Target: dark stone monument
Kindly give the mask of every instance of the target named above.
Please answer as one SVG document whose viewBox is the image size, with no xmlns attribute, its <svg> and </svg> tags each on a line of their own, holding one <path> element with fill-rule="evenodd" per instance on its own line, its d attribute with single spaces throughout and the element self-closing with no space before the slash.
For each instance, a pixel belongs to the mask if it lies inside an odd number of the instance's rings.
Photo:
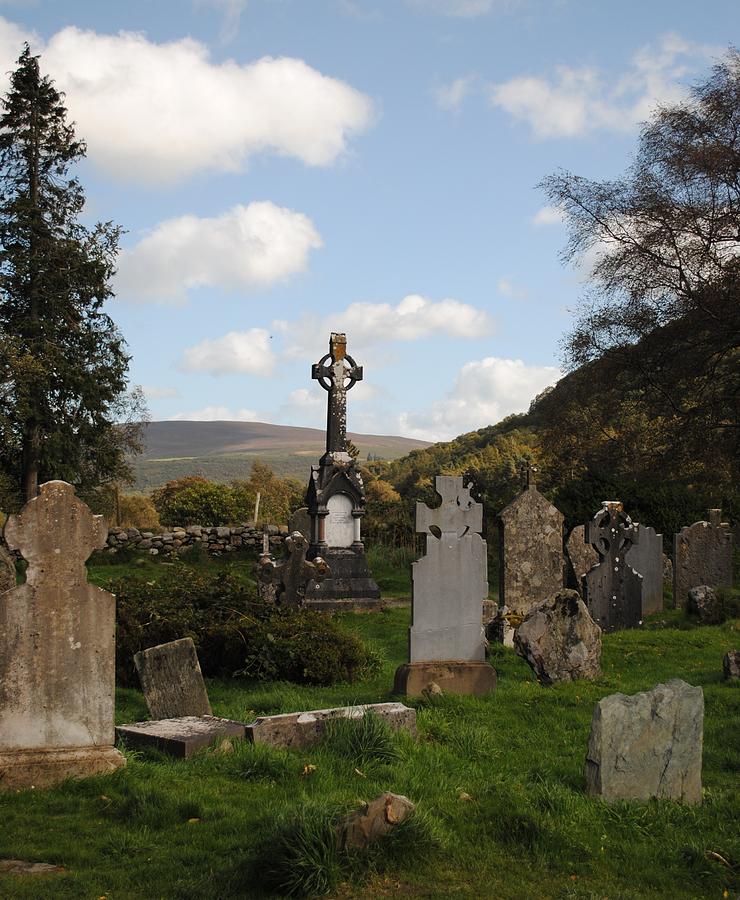
<svg viewBox="0 0 740 900">
<path fill-rule="evenodd" d="M 642 617 L 642 578 L 625 560 L 630 547 L 639 542 L 639 525 L 633 524 L 620 501 L 603 501 L 602 508 L 586 525 L 586 539 L 599 554 L 600 562 L 583 576 L 583 596 L 591 616 L 605 633 L 640 626 Z"/>
<path fill-rule="evenodd" d="M 684 528 L 674 536 L 673 571 L 673 605 L 679 609 L 687 604 L 688 593 L 691 588 L 706 585 L 715 588 L 732 586 L 732 536 L 728 526 L 721 523 L 721 509 L 709 509 L 709 521 L 700 521 Z"/>
<path fill-rule="evenodd" d="M 639 542 L 633 545 L 626 554 L 627 564 L 643 577 L 642 592 L 642 617 L 661 612 L 663 608 L 663 568 L 662 535 L 656 533 L 654 527 L 639 525 Z"/>
<path fill-rule="evenodd" d="M 134 654 L 134 662 L 150 715 L 154 719 L 167 719 L 186 716 L 210 716 L 212 712 L 193 640 L 188 637 L 152 647 Z"/>
<path fill-rule="evenodd" d="M 328 352 L 312 369 L 312 375 L 328 393 L 326 450 L 318 465 L 312 467 L 306 498 L 306 502 L 311 521 L 311 533 L 307 557 L 310 561 L 320 556 L 328 565 L 332 573 L 321 582 L 310 582 L 306 590 L 306 605 L 316 608 L 333 609 L 357 606 L 374 606 L 380 603 L 380 591 L 368 568 L 361 536 L 361 519 L 365 511 L 364 485 L 358 468 L 348 452 L 346 430 L 346 394 L 363 376 L 363 371 L 346 352 L 346 336 L 340 333 L 332 333 Z"/>
<path fill-rule="evenodd" d="M 285 541 L 286 555 L 282 562 L 277 563 L 267 554 L 261 554 L 257 569 L 257 576 L 260 595 L 263 599 L 283 606 L 295 608 L 302 607 L 305 603 L 306 592 L 309 585 L 318 585 L 327 577 L 331 576 L 331 570 L 323 558 L 317 556 L 311 561 L 307 561 L 308 544 L 305 537 L 296 530 Z"/>
</svg>

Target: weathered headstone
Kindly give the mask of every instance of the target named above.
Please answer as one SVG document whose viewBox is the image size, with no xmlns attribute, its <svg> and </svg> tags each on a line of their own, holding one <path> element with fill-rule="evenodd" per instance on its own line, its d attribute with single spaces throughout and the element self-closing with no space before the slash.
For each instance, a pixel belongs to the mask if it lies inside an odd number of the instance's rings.
<svg viewBox="0 0 740 900">
<path fill-rule="evenodd" d="M 587 792 L 608 801 L 627 800 L 647 801 L 652 798 L 668 799 L 693 804 L 701 803 L 701 777 L 704 705 L 702 690 L 675 678 L 666 684 L 659 684 L 650 691 L 629 696 L 619 693 L 605 697 L 596 704 L 592 719 L 585 769 Z"/>
<path fill-rule="evenodd" d="M 367 713 L 374 715 L 388 724 L 392 730 L 405 729 L 416 737 L 416 710 L 397 702 L 382 703 L 322 709 L 260 717 L 246 727 L 246 737 L 250 742 L 267 744 L 276 747 L 303 749 L 315 745 L 323 738 L 328 722 L 339 718 L 360 719 Z"/>
<path fill-rule="evenodd" d="M 118 726 L 115 731 L 119 739 L 128 747 L 135 749 L 143 749 L 152 748 L 176 758 L 187 758 L 202 749 L 226 740 L 244 739 L 245 735 L 245 724 L 209 715 L 159 719 Z"/>
<path fill-rule="evenodd" d="M 632 567 L 643 578 L 642 585 L 642 617 L 661 612 L 663 608 L 663 535 L 656 533 L 654 527 L 639 525 L 639 541 L 630 548 L 626 555 L 627 565 Z"/>
<path fill-rule="evenodd" d="M 740 679 L 740 650 L 730 650 L 723 656 L 723 675 L 726 680 Z"/>
<path fill-rule="evenodd" d="M 680 609 L 686 605 L 689 590 L 700 585 L 708 585 L 714 588 L 732 586 L 732 536 L 728 526 L 722 526 L 720 509 L 709 509 L 709 521 L 701 521 L 685 527 L 674 537 L 673 560 L 673 606 Z"/>
<path fill-rule="evenodd" d="M 0 593 L 12 589 L 16 587 L 16 572 L 15 561 L 13 557 L 2 543 L 0 543 Z"/>
<path fill-rule="evenodd" d="M 577 590 L 582 592 L 582 580 L 584 575 L 599 563 L 599 555 L 590 544 L 586 542 L 585 525 L 580 525 L 573 528 L 566 543 L 566 550 L 572 569 L 574 582 Z"/>
<path fill-rule="evenodd" d="M 74 488 L 65 482 L 52 481 L 42 485 L 38 496 L 28 501 L 19 514 L 10 516 L 5 526 L 5 540 L 10 548 L 19 550 L 28 563 L 26 583 L 0 594 L 0 788 L 44 787 L 68 778 L 111 772 L 126 763 L 114 745 L 115 597 L 88 583 L 85 562 L 93 550 L 106 546 L 107 529 L 103 516 L 93 516 L 87 506 L 74 495 Z"/>
<path fill-rule="evenodd" d="M 311 517 L 307 507 L 301 507 L 293 512 L 288 519 L 288 533 L 291 534 L 298 531 L 310 542 L 312 537 L 311 528 Z"/>
<path fill-rule="evenodd" d="M 486 544 L 479 534 L 482 530 L 482 505 L 474 501 L 460 476 L 436 476 L 436 490 L 443 500 L 438 508 L 431 509 L 418 501 L 416 505 L 416 531 L 426 535 L 426 555 L 412 564 L 412 624 L 409 630 L 409 663 L 396 669 L 395 693 L 418 696 L 430 682 L 435 682 L 446 692 L 466 694 L 484 694 L 495 688 L 496 672 L 485 660 L 485 638 L 481 620 L 482 603 L 488 594 Z"/>
<path fill-rule="evenodd" d="M 546 684 L 584 679 L 596 679 L 600 673 L 601 641 L 601 630 L 591 617 L 582 599 L 576 591 L 565 589 L 531 609 L 515 632 L 514 641 L 516 652 L 526 660 L 541 683 Z"/>
<path fill-rule="evenodd" d="M 720 597 L 713 588 L 707 585 L 701 585 L 688 590 L 687 611 L 697 615 L 700 623 L 704 625 L 712 625 L 721 624 L 725 618 L 724 606 Z"/>
<path fill-rule="evenodd" d="M 512 613 L 523 616 L 534 606 L 558 592 L 563 586 L 563 515 L 536 489 L 533 468 L 527 467 L 527 488 L 499 513 L 499 544 L 500 562 L 499 603 Z"/>
<path fill-rule="evenodd" d="M 360 470 L 350 454 L 347 436 L 347 393 L 363 376 L 363 370 L 347 352 L 347 341 L 344 333 L 331 333 L 328 351 L 312 369 L 312 377 L 328 394 L 327 408 L 326 449 L 317 466 L 313 465 L 305 498 L 311 526 L 304 533 L 309 539 L 308 560 L 322 557 L 332 570 L 323 581 L 310 581 L 306 591 L 306 604 L 314 608 L 335 609 L 358 607 L 376 607 L 380 602 L 380 591 L 369 570 L 361 535 L 361 520 L 365 512 L 365 490 Z"/>
<path fill-rule="evenodd" d="M 626 562 L 626 555 L 631 546 L 639 542 L 639 526 L 634 525 L 619 501 L 605 501 L 586 528 L 586 538 L 600 556 L 600 563 L 583 576 L 583 596 L 591 616 L 604 632 L 636 627 L 642 622 L 642 577 Z"/>
<path fill-rule="evenodd" d="M 154 719 L 168 719 L 185 716 L 210 716 L 212 712 L 193 640 L 188 637 L 152 647 L 134 654 L 134 662 L 150 715 Z"/>
<path fill-rule="evenodd" d="M 269 555 L 263 554 L 260 558 L 257 569 L 257 575 L 261 596 L 268 601 L 273 599 L 277 604 L 292 608 L 300 608 L 305 604 L 306 590 L 310 584 L 318 584 L 331 575 L 330 566 L 320 557 L 315 557 L 312 562 L 306 560 L 308 545 L 306 538 L 299 532 L 293 532 L 285 541 L 286 556 L 279 564 L 272 560 Z"/>
</svg>

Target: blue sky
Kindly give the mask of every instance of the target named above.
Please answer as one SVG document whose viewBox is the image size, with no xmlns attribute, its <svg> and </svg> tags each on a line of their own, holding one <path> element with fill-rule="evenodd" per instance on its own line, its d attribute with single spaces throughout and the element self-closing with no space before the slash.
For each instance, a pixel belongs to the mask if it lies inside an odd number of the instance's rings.
<svg viewBox="0 0 740 900">
<path fill-rule="evenodd" d="M 559 376 L 558 342 L 570 323 L 582 289 L 582 275 L 561 265 L 566 230 L 535 185 L 560 167 L 594 178 L 616 177 L 629 164 L 639 125 L 658 101 L 678 100 L 740 34 L 740 8 L 735 0 L 609 3 L 583 0 L 172 0 L 0 2 L 0 52 L 7 72 L 27 38 L 61 90 L 89 154 L 81 169 L 89 221 L 112 219 L 126 229 L 111 312 L 129 343 L 132 382 L 144 386 L 153 418 L 240 419 L 324 427 L 325 393 L 310 378 L 310 365 L 326 352 L 330 330 L 347 331 L 349 352 L 365 367 L 365 381 L 350 393 L 350 430 L 444 440 L 527 408 L 532 397 Z"/>
</svg>

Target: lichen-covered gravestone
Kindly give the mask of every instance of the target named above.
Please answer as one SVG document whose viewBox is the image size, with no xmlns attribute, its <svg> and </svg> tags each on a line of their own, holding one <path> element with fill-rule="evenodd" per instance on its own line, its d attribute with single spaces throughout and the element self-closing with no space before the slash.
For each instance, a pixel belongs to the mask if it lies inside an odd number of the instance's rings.
<svg viewBox="0 0 740 900">
<path fill-rule="evenodd" d="M 629 696 L 619 693 L 608 696 L 597 703 L 593 714 L 585 770 L 588 793 L 608 801 L 627 800 L 647 801 L 652 798 L 668 799 L 693 804 L 701 803 L 701 778 L 704 704 L 702 690 L 675 678 L 666 684 L 659 684 L 650 691 Z"/>
<path fill-rule="evenodd" d="M 524 616 L 534 606 L 557 593 L 563 586 L 563 515 L 536 489 L 531 466 L 527 473 L 527 488 L 499 513 L 499 537 L 500 567 L 499 604 L 518 616 Z"/>
<path fill-rule="evenodd" d="M 586 526 L 586 538 L 600 556 L 600 563 L 583 576 L 583 596 L 591 616 L 604 632 L 636 627 L 642 622 L 642 577 L 626 562 L 626 555 L 632 545 L 639 542 L 639 526 L 633 524 L 620 501 L 604 501 L 601 509 Z"/>
<path fill-rule="evenodd" d="M 572 569 L 576 590 L 582 592 L 582 580 L 584 575 L 599 563 L 599 556 L 592 546 L 586 542 L 585 525 L 580 525 L 573 528 L 566 543 L 566 550 Z"/>
<path fill-rule="evenodd" d="M 272 560 L 268 554 L 262 554 L 257 567 L 257 576 L 260 595 L 267 601 L 274 600 L 279 605 L 291 608 L 304 607 L 307 587 L 311 584 L 317 585 L 325 578 L 331 576 L 331 569 L 323 558 L 315 557 L 313 561 L 307 561 L 308 541 L 300 532 L 294 532 L 285 540 L 286 556 L 279 564 Z"/>
<path fill-rule="evenodd" d="M 701 521 L 685 527 L 674 537 L 673 570 L 673 605 L 677 608 L 684 607 L 687 602 L 688 590 L 701 585 L 707 585 L 713 588 L 732 586 L 732 537 L 728 527 L 721 524 L 721 509 L 709 509 L 709 521 Z"/>
<path fill-rule="evenodd" d="M 448 692 L 463 694 L 484 694 L 495 688 L 496 672 L 485 660 L 485 641 L 481 618 L 482 603 L 488 594 L 486 545 L 479 533 L 482 529 L 482 505 L 472 499 L 460 476 L 436 476 L 436 490 L 443 500 L 439 508 L 431 509 L 422 503 L 416 503 L 416 530 L 426 535 L 426 555 L 412 564 L 412 624 L 409 630 L 409 663 L 397 668 L 394 692 L 418 697 L 432 681 Z"/>
<path fill-rule="evenodd" d="M 663 544 L 662 535 L 656 533 L 654 527 L 639 525 L 639 541 L 630 548 L 626 555 L 626 563 L 643 577 L 642 588 L 642 617 L 661 612 L 663 608 Z"/>
<path fill-rule="evenodd" d="M 188 716 L 210 716 L 212 712 L 193 639 L 188 637 L 152 647 L 134 654 L 134 662 L 150 715 L 154 720 Z"/>
<path fill-rule="evenodd" d="M 75 496 L 72 485 L 54 480 L 41 486 L 40 493 L 5 523 L 5 539 L 10 549 L 18 549 L 27 561 L 26 583 L 0 595 L 0 788 L 44 787 L 68 778 L 111 772 L 126 763 L 114 745 L 115 597 L 87 582 L 85 563 L 91 552 L 106 545 L 107 529 L 103 516 L 93 516 L 87 506 Z"/>
</svg>

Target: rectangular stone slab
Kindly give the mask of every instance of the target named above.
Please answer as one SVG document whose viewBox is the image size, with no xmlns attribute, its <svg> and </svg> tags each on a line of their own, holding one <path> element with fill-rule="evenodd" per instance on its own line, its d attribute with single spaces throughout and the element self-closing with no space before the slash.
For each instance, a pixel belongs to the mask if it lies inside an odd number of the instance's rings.
<svg viewBox="0 0 740 900">
<path fill-rule="evenodd" d="M 406 729 L 415 737 L 416 733 L 416 711 L 398 702 L 372 704 L 324 709 L 283 714 L 259 718 L 246 727 L 246 738 L 254 743 L 262 743 L 277 747 L 302 749 L 316 744 L 323 738 L 327 720 L 343 717 L 356 719 L 360 718 L 367 712 L 371 712 L 387 723 L 393 730 Z"/>
<path fill-rule="evenodd" d="M 146 649 L 135 654 L 134 661 L 151 718 L 159 720 L 195 716 L 210 716 L 212 712 L 200 667 L 194 642 L 191 638 L 184 638 Z"/>
<path fill-rule="evenodd" d="M 199 750 L 225 739 L 233 740 L 245 738 L 245 724 L 214 716 L 188 716 L 141 722 L 116 727 L 116 735 L 128 747 L 136 749 L 155 748 L 166 754 L 180 758 L 187 758 Z"/>
</svg>

